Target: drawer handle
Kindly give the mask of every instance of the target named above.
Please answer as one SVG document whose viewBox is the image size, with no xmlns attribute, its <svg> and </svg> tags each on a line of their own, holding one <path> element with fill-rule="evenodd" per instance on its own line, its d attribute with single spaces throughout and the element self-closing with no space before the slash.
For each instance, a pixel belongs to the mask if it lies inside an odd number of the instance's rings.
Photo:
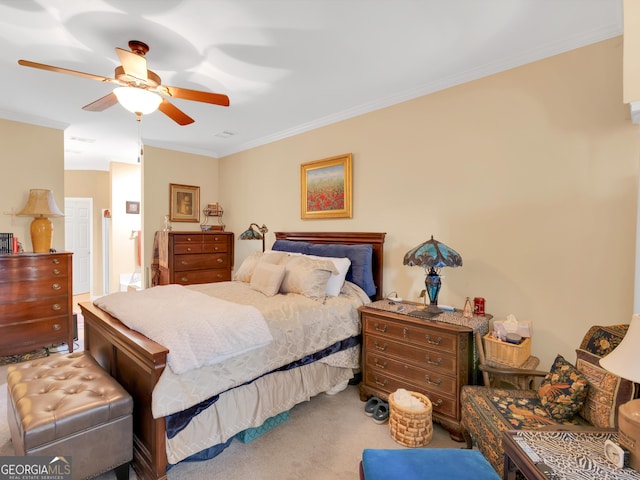
<svg viewBox="0 0 640 480">
<path fill-rule="evenodd" d="M 60 264 L 60 260 L 59 258 L 55 258 L 52 260 L 53 264 Z"/>
<path fill-rule="evenodd" d="M 214 237 L 214 241 L 219 241 L 219 237 L 215 236 Z"/>
<path fill-rule="evenodd" d="M 187 237 L 187 241 L 192 241 L 192 238 L 191 237 Z"/>
<path fill-rule="evenodd" d="M 187 247 L 187 251 L 190 252 L 192 251 L 191 247 Z"/>
<path fill-rule="evenodd" d="M 385 387 L 387 386 L 388 381 L 386 378 L 383 382 L 379 381 L 378 377 L 375 377 L 375 382 L 378 386 Z"/>
<path fill-rule="evenodd" d="M 442 383 L 442 379 L 440 378 L 435 382 L 431 381 L 429 375 L 425 375 L 425 379 L 428 384 L 436 386 L 440 386 Z"/>
<path fill-rule="evenodd" d="M 374 329 L 379 332 L 383 332 L 382 333 L 386 332 L 388 327 L 387 327 L 386 323 L 382 328 L 380 328 L 378 323 L 375 323 L 374 325 Z"/>
<path fill-rule="evenodd" d="M 220 248 L 216 246 L 215 248 L 214 246 L 214 251 L 218 251 L 219 249 Z"/>
<path fill-rule="evenodd" d="M 386 369 L 388 363 L 385 360 L 384 363 L 379 363 L 378 359 L 376 357 L 374 360 L 374 365 L 379 368 L 382 369 Z"/>
<path fill-rule="evenodd" d="M 425 337 L 428 343 L 434 345 L 440 345 L 442 341 L 442 337 L 437 337 L 437 340 L 435 341 L 431 340 L 431 336 L 429 334 L 425 334 Z"/>
<path fill-rule="evenodd" d="M 188 265 L 188 262 L 184 260 L 182 260 L 181 263 L 181 265 L 186 266 Z"/>
<path fill-rule="evenodd" d="M 427 363 L 438 366 L 441 365 L 442 361 L 442 359 L 440 356 L 436 361 L 432 361 L 430 357 L 430 355 L 426 355 L 425 358 Z"/>
<path fill-rule="evenodd" d="M 216 261 L 218 263 L 222 263 L 225 261 L 221 258 L 217 258 Z"/>
<path fill-rule="evenodd" d="M 53 325 L 52 328 L 54 331 L 58 331 L 62 329 L 61 325 L 56 323 L 56 324 Z"/>
<path fill-rule="evenodd" d="M 220 273 L 219 273 L 216 275 L 218 279 L 222 279 L 223 277 L 224 276 Z"/>
<path fill-rule="evenodd" d="M 56 303 L 52 305 L 52 310 L 57 311 L 61 310 L 62 306 L 61 305 Z"/>
<path fill-rule="evenodd" d="M 442 405 L 443 404 L 443 400 L 442 399 L 438 399 L 436 402 L 432 401 L 432 405 L 435 407 L 438 407 Z"/>
<path fill-rule="evenodd" d="M 181 276 L 181 281 L 184 282 L 188 282 L 188 277 L 184 276 L 182 278 Z"/>
<path fill-rule="evenodd" d="M 377 350 L 384 351 L 388 348 L 388 344 L 386 342 L 383 346 L 379 345 L 378 340 L 374 341 L 374 345 Z"/>
<path fill-rule="evenodd" d="M 52 289 L 55 290 L 60 290 L 62 288 L 60 284 L 59 283 L 56 283 L 52 284 Z"/>
<path fill-rule="evenodd" d="M 55 268 L 54 270 L 53 268 L 53 274 L 55 275 L 59 275 L 61 271 L 59 269 Z"/>
</svg>

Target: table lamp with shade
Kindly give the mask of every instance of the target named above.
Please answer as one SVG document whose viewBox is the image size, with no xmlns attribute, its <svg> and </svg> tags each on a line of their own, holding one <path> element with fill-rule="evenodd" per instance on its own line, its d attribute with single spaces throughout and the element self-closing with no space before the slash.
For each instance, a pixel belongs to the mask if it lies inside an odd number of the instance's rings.
<svg viewBox="0 0 640 480">
<path fill-rule="evenodd" d="M 442 312 L 438 309 L 438 297 L 441 286 L 441 281 L 440 270 L 444 267 L 454 267 L 462 266 L 462 258 L 457 252 L 444 244 L 434 239 L 432 235 L 430 240 L 424 242 L 407 252 L 404 257 L 404 265 L 413 266 L 420 266 L 424 268 L 426 273 L 425 285 L 426 287 L 426 292 L 429 297 L 430 303 L 428 310 L 424 316 L 428 316 Z"/>
<path fill-rule="evenodd" d="M 627 332 L 619 345 L 610 353 L 600 360 L 600 366 L 615 375 L 633 382 L 640 384 L 640 355 L 638 351 L 640 347 L 640 314 L 634 314 Z M 622 404 L 618 411 L 618 421 L 619 441 L 622 446 L 630 452 L 629 459 L 629 466 L 635 470 L 640 472 L 640 399 L 635 399 Z"/>
<path fill-rule="evenodd" d="M 51 190 L 43 189 L 30 189 L 29 196 L 26 206 L 16 215 L 23 216 L 34 216 L 30 229 L 33 250 L 34 253 L 46 253 L 50 251 L 52 243 L 53 226 L 48 217 L 55 217 L 64 216 L 56 204 Z"/>
</svg>

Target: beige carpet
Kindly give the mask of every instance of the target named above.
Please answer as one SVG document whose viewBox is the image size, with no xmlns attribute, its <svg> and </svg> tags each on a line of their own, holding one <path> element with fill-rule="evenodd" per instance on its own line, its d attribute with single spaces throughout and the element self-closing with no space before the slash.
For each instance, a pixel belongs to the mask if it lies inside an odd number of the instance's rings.
<svg viewBox="0 0 640 480">
<path fill-rule="evenodd" d="M 178 480 L 194 479 L 281 480 L 358 480 L 358 464 L 364 448 L 404 448 L 390 437 L 387 424 L 379 425 L 363 414 L 364 403 L 360 401 L 357 386 L 350 387 L 334 396 L 322 394 L 293 408 L 290 413 L 290 419 L 262 436 L 246 444 L 236 440 L 216 458 L 205 462 L 183 463 L 168 471 L 168 478 Z M 2 366 L 0 372 L 0 456 L 14 455 L 7 422 L 6 401 L 6 382 L 7 366 Z M 427 446 L 435 448 L 461 448 L 464 444 L 452 441 L 447 432 L 435 424 L 432 442 Z M 111 473 L 100 476 L 100 480 L 115 480 L 115 475 Z M 131 479 L 136 477 L 131 469 Z"/>
</svg>

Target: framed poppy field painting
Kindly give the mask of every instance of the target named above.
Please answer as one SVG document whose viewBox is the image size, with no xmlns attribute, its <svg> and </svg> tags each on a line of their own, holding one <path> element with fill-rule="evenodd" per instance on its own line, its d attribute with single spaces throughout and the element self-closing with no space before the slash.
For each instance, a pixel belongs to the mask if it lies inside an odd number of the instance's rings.
<svg viewBox="0 0 640 480">
<path fill-rule="evenodd" d="M 301 164 L 301 219 L 319 219 L 352 218 L 352 157 L 351 153 Z"/>
</svg>

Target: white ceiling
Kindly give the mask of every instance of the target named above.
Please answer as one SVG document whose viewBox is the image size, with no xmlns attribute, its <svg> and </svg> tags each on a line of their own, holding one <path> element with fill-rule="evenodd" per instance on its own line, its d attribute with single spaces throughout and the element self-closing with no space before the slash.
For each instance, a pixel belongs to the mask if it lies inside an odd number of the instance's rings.
<svg viewBox="0 0 640 480">
<path fill-rule="evenodd" d="M 140 134 L 145 144 L 216 157 L 227 155 L 612 37 L 623 33 L 622 0 L 152 0 L 0 0 L 0 118 L 65 128 L 65 166 L 74 169 L 106 169 L 109 161 L 136 162 Z M 162 77 L 163 84 L 227 94 L 232 105 L 228 108 L 182 100 L 171 101 L 195 120 L 195 124 L 180 127 L 159 111 L 145 116 L 139 125 L 132 114 L 117 105 L 99 113 L 83 111 L 81 107 L 109 93 L 113 86 L 92 80 L 19 66 L 17 60 L 24 59 L 108 77 L 119 64 L 114 47 L 128 49 L 128 40 L 137 39 L 149 44 L 148 67 Z"/>
</svg>

